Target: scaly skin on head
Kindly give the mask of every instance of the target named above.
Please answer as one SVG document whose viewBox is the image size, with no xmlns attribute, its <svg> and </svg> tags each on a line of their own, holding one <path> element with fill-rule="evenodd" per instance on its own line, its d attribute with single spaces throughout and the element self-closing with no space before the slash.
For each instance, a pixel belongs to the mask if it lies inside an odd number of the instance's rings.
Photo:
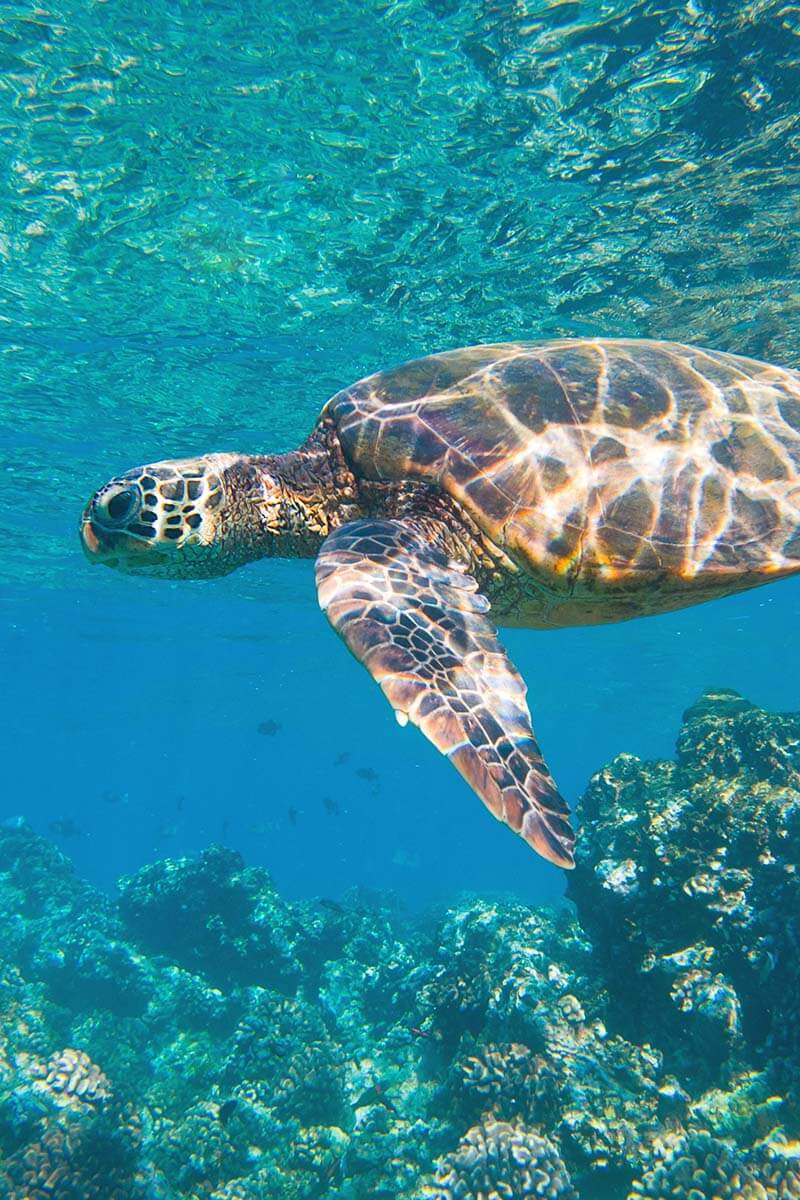
<svg viewBox="0 0 800 1200">
<path fill-rule="evenodd" d="M 264 557 L 313 557 L 330 530 L 362 513 L 356 482 L 346 465 L 332 430 L 321 423 L 301 449 L 282 455 L 213 454 L 197 458 L 167 461 L 135 468 L 111 480 L 94 494 L 82 516 L 81 533 L 84 549 L 90 560 L 128 573 L 167 578 L 209 578 L 225 575 L 245 563 Z"/>
<path fill-rule="evenodd" d="M 303 556 L 314 553 L 313 544 L 321 542 L 326 525 L 325 514 L 297 497 L 282 473 L 282 458 L 223 454 L 154 464 L 126 472 L 100 489 L 85 508 L 81 529 L 83 545 L 89 558 L 127 573 L 169 578 L 210 578 L 227 574 L 247 562 L 274 555 Z M 308 507 L 317 518 L 309 530 L 303 526 Z"/>
<path fill-rule="evenodd" d="M 83 512 L 80 535 L 88 558 L 128 573 L 172 577 L 209 577 L 224 574 L 236 565 L 239 536 L 231 536 L 230 492 L 225 479 L 238 462 L 239 455 L 215 454 L 201 458 L 167 461 L 132 469 L 113 479 L 97 491 Z"/>
<path fill-rule="evenodd" d="M 267 557 L 314 558 L 328 533 L 350 521 L 366 515 L 404 516 L 442 542 L 442 548 L 477 572 L 492 561 L 481 548 L 478 534 L 445 496 L 424 485 L 357 482 L 346 462 L 332 424 L 323 417 L 301 449 L 278 455 L 213 454 L 193 459 L 173 460 L 138 467 L 112 479 L 94 495 L 84 511 L 81 528 L 82 543 L 89 559 L 131 574 L 168 578 L 212 578 L 227 574 L 245 563 Z"/>
</svg>

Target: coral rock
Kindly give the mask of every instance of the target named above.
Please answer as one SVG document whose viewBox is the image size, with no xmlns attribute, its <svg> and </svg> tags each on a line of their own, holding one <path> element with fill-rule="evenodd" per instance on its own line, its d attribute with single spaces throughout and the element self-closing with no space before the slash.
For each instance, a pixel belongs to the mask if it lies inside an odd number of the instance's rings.
<svg viewBox="0 0 800 1200">
<path fill-rule="evenodd" d="M 653 1162 L 643 1178 L 635 1182 L 627 1200 L 712 1200 L 785 1200 L 800 1195 L 800 1173 L 797 1169 L 797 1161 L 765 1147 L 750 1151 L 741 1151 L 733 1144 L 715 1137 L 705 1130 L 676 1130 L 654 1138 L 652 1146 Z"/>
<path fill-rule="evenodd" d="M 79 1108 L 85 1106 L 103 1108 L 111 1098 L 112 1092 L 108 1079 L 85 1052 L 67 1048 L 59 1053 L 53 1055 L 47 1064 L 34 1068 L 32 1072 L 37 1078 L 33 1086 L 34 1091 L 49 1093 L 54 1099 L 57 1106 Z"/>
<path fill-rule="evenodd" d="M 293 992 L 300 977 L 300 967 L 292 951 L 293 924 L 288 908 L 278 897 L 267 872 L 258 868 L 246 868 L 239 854 L 216 845 L 203 853 L 195 860 L 186 858 L 160 862 L 146 867 L 120 881 L 120 911 L 130 931 L 148 951 L 166 955 L 191 972 L 201 972 L 220 987 L 229 988 L 238 984 L 258 984 L 273 987 L 282 992 Z"/>
<path fill-rule="evenodd" d="M 519 1122 L 512 1124 L 489 1119 L 469 1130 L 454 1153 L 442 1159 L 437 1169 L 435 1185 L 425 1193 L 433 1200 L 483 1200 L 487 1197 L 496 1197 L 500 1200 L 523 1200 L 528 1197 L 547 1197 L 553 1200 L 577 1200 L 577 1193 L 572 1186 L 565 1166 L 552 1142 Z"/>
<path fill-rule="evenodd" d="M 576 870 L 568 886 L 612 997 L 614 1016 L 629 1037 L 655 1039 L 664 1051 L 670 1068 L 705 1087 L 716 1083 L 726 1071 L 738 1067 L 745 1030 L 750 1044 L 785 1062 L 784 1075 L 797 1075 L 800 1008 L 774 1004 L 774 996 L 795 997 L 800 991 L 800 969 L 793 924 L 786 916 L 800 908 L 800 750 L 800 714 L 768 714 L 729 691 L 708 692 L 685 716 L 676 762 L 646 763 L 624 754 L 595 776 L 581 802 Z"/>
</svg>

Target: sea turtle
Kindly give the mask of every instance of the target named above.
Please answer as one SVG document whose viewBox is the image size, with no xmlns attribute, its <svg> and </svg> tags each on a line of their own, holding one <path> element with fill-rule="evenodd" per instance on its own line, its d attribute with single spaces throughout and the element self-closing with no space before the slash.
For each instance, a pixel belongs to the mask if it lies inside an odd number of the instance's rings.
<svg viewBox="0 0 800 1200">
<path fill-rule="evenodd" d="M 649 340 L 566 339 L 483 345 L 436 354 L 371 376 L 332 396 L 302 448 L 283 455 L 216 454 L 143 466 L 112 479 L 93 496 L 82 516 L 82 541 L 90 559 L 135 574 L 192 578 L 220 576 L 251 560 L 272 556 L 315 557 L 319 602 L 333 626 L 381 686 L 402 726 L 410 719 L 452 762 L 489 808 L 549 861 L 573 866 L 573 837 L 567 810 L 534 739 L 522 680 L 498 640 L 495 624 L 543 628 L 610 622 L 675 609 L 766 583 L 800 570 L 800 374 L 730 354 Z"/>
</svg>

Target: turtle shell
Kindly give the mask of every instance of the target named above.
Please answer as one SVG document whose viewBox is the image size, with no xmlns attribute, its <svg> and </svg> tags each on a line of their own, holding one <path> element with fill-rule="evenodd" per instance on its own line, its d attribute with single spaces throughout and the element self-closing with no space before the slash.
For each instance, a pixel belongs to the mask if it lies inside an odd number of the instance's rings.
<svg viewBox="0 0 800 1200">
<path fill-rule="evenodd" d="M 462 506 L 491 541 L 525 569 L 560 576 L 615 580 L 667 573 L 689 580 L 707 575 L 787 572 L 800 568 L 800 374 L 730 354 L 648 340 L 561 340 L 485 345 L 429 356 L 366 378 L 334 396 L 325 409 L 334 418 L 346 458 L 359 478 L 384 481 L 417 480 L 440 488 Z"/>
</svg>

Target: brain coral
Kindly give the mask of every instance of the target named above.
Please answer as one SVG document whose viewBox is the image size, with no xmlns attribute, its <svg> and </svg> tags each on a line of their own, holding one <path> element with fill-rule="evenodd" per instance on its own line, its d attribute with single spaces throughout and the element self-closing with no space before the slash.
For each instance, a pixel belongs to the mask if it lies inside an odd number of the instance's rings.
<svg viewBox="0 0 800 1200">
<path fill-rule="evenodd" d="M 32 1120 L 26 1128 L 26 1141 L 0 1163 L 0 1194 L 7 1200 L 139 1200 L 143 1193 L 139 1170 L 141 1127 L 138 1115 L 128 1106 L 116 1102 L 109 1080 L 86 1053 L 68 1048 L 53 1055 L 47 1064 L 31 1056 L 19 1055 L 15 1094 L 22 1104 L 29 1097 Z"/>
<path fill-rule="evenodd" d="M 761 1147 L 746 1152 L 704 1130 L 677 1129 L 658 1134 L 652 1141 L 652 1162 L 649 1170 L 633 1185 L 628 1200 L 728 1200 L 789 1200 L 800 1195 L 800 1173 L 797 1168 L 797 1161 L 780 1153 L 778 1148 Z"/>
<path fill-rule="evenodd" d="M 496 1116 L 505 1118 L 521 1115 L 524 1119 L 536 1118 L 537 1102 L 540 1098 L 540 1076 L 537 1072 L 538 1063 L 528 1046 L 516 1043 L 487 1045 L 476 1055 L 472 1055 L 457 1064 L 460 1077 L 461 1091 L 478 1112 L 492 1111 Z"/>
<path fill-rule="evenodd" d="M 38 1063 L 30 1069 L 35 1079 L 32 1090 L 49 1094 L 58 1107 L 87 1108 L 102 1109 L 112 1097 L 110 1081 L 85 1052 L 67 1048 L 52 1056 L 46 1065 Z"/>
<path fill-rule="evenodd" d="M 431 1200 L 486 1200 L 487 1196 L 501 1200 L 524 1200 L 528 1197 L 547 1197 L 553 1200 L 577 1200 L 577 1192 L 573 1189 L 565 1166 L 552 1142 L 518 1121 L 512 1124 L 489 1117 L 466 1133 L 457 1150 L 440 1161 L 434 1186 L 426 1193 Z"/>
</svg>

